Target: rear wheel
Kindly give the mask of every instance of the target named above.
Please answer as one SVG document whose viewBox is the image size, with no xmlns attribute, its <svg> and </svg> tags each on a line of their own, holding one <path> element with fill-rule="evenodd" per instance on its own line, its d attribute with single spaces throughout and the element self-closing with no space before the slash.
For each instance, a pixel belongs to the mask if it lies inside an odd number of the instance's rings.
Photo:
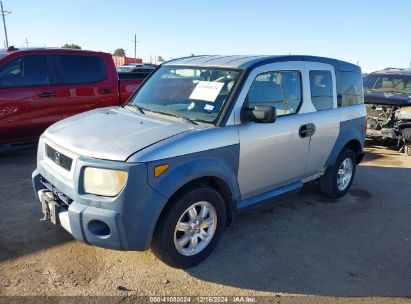
<svg viewBox="0 0 411 304">
<path fill-rule="evenodd" d="M 329 197 L 336 198 L 344 196 L 348 191 L 353 181 L 355 173 L 356 165 L 355 154 L 352 150 L 348 149 L 344 149 L 339 156 L 334 166 L 328 167 L 324 175 L 320 179 L 320 186 L 321 192 L 325 195 Z"/>
<path fill-rule="evenodd" d="M 164 212 L 160 219 L 153 238 L 152 249 L 156 256 L 170 266 L 181 268 L 186 268 L 194 265 L 200 262 L 210 254 L 217 244 L 225 227 L 226 211 L 224 201 L 220 194 L 214 189 L 201 185 L 184 192 L 172 201 Z"/>
</svg>

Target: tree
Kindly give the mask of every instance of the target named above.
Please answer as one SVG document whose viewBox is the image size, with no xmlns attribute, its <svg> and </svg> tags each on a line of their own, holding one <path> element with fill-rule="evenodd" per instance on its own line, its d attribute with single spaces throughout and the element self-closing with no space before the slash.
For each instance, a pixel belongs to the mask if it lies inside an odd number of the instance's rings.
<svg viewBox="0 0 411 304">
<path fill-rule="evenodd" d="M 73 44 L 67 44 L 67 43 L 63 45 L 62 48 L 78 49 L 82 49 L 81 48 L 79 45 Z"/>
<path fill-rule="evenodd" d="M 125 57 L 126 55 L 126 53 L 124 49 L 123 48 L 120 48 L 116 49 L 113 53 L 114 57 L 115 56 Z"/>
<path fill-rule="evenodd" d="M 164 62 L 165 61 L 162 56 L 158 56 L 158 62 Z"/>
</svg>

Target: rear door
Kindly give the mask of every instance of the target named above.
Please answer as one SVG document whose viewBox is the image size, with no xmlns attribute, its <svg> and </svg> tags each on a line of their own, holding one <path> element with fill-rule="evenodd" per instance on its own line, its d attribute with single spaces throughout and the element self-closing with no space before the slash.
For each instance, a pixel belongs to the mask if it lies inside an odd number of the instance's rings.
<svg viewBox="0 0 411 304">
<path fill-rule="evenodd" d="M 315 175 L 321 174 L 325 168 L 325 164 L 333 148 L 338 136 L 340 127 L 340 116 L 337 107 L 336 80 L 334 67 L 328 64 L 311 62 L 307 62 L 306 65 L 308 75 L 310 93 L 309 98 L 311 102 L 312 111 L 310 114 L 310 121 L 313 125 L 315 130 L 310 139 L 310 147 L 305 172 L 305 177 L 315 177 Z"/>
<path fill-rule="evenodd" d="M 105 58 L 97 54 L 93 55 L 83 54 L 60 54 L 54 56 L 57 72 L 59 85 L 57 91 L 57 96 L 61 103 L 62 117 L 67 117 L 96 108 L 111 106 L 119 104 L 118 80 L 112 61 L 110 65 L 105 62 Z M 112 67 L 112 69 L 107 68 Z"/>
<path fill-rule="evenodd" d="M 44 130 L 53 123 L 61 119 L 60 105 L 54 89 L 55 79 L 54 71 L 52 67 L 52 58 L 48 55 L 12 55 L 11 58 L 0 67 L 0 143 L 6 143 L 36 140 Z"/>
</svg>

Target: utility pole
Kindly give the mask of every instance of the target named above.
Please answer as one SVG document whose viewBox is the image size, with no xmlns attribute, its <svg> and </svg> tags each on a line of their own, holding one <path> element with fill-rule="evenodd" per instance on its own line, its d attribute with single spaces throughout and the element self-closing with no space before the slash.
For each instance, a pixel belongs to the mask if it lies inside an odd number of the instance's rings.
<svg viewBox="0 0 411 304">
<path fill-rule="evenodd" d="M 7 49 L 9 45 L 8 44 L 7 30 L 6 27 L 5 16 L 11 13 L 12 12 L 6 11 L 3 10 L 3 5 L 2 1 L 0 1 L 1 11 L 3 21 L 5 36 L 5 41 L 6 47 Z"/>
<path fill-rule="evenodd" d="M 30 43 L 27 38 L 26 39 L 25 41 L 24 44 L 25 42 L 27 49 L 29 44 Z"/>
<path fill-rule="evenodd" d="M 136 59 L 136 46 L 137 42 L 136 37 L 136 33 L 134 36 L 134 59 Z"/>
<path fill-rule="evenodd" d="M 136 46 L 137 42 L 141 42 L 139 41 L 137 41 L 136 38 L 136 33 L 134 36 L 134 40 L 131 41 L 134 43 L 134 59 L 136 60 L 137 57 L 136 52 Z"/>
<path fill-rule="evenodd" d="M 133 39 L 134 45 L 134 59 L 136 59 L 136 46 L 137 42 L 136 37 L 136 33 L 134 36 L 134 41 Z"/>
</svg>

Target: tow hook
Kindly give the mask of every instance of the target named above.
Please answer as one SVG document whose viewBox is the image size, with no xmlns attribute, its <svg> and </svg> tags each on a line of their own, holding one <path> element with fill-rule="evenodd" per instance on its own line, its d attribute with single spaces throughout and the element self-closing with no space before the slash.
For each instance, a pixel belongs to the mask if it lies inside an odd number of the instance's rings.
<svg viewBox="0 0 411 304">
<path fill-rule="evenodd" d="M 51 219 L 50 213 L 49 211 L 44 214 L 43 218 L 40 218 L 40 222 L 45 221 L 47 221 Z"/>
<path fill-rule="evenodd" d="M 44 215 L 44 217 L 40 219 L 41 222 L 51 220 L 55 225 L 57 222 L 56 210 L 57 208 L 55 198 L 52 192 L 48 190 L 44 189 L 39 191 L 38 192 L 39 199 L 42 205 L 42 211 Z"/>
</svg>

